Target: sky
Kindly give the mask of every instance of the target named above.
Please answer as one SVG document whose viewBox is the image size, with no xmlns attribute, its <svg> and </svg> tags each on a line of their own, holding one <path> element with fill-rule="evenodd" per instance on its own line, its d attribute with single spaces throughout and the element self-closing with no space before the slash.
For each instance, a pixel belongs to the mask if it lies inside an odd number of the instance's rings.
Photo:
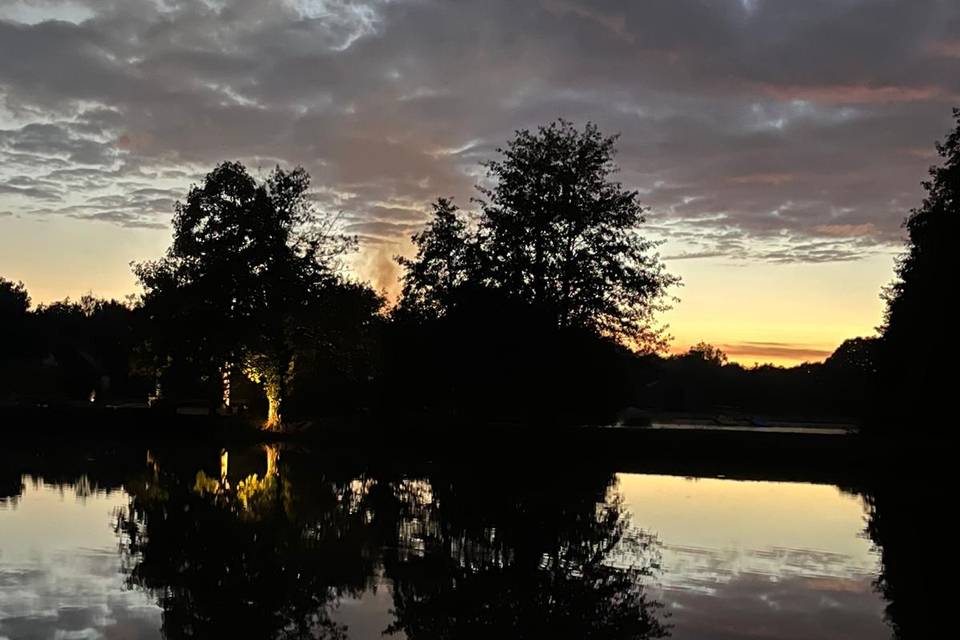
<svg viewBox="0 0 960 640">
<path fill-rule="evenodd" d="M 921 183 L 935 158 L 934 144 L 951 128 L 951 107 L 960 105 L 960 3 L 955 0 L 477 0 L 0 0 L 0 276 L 25 282 L 36 303 L 91 293 L 119 297 L 137 290 L 128 263 L 160 256 L 170 242 L 172 204 L 220 160 L 239 160 L 263 175 L 274 166 L 303 165 L 312 175 L 316 205 L 361 240 L 351 264 L 356 276 L 395 296 L 398 272 L 392 256 L 410 253 L 409 236 L 426 220 L 429 201 L 447 195 L 466 207 L 483 172 L 478 166 L 517 131 L 564 117 L 579 125 L 592 120 L 607 134 L 618 133 L 618 179 L 649 208 L 644 233 L 663 242 L 658 250 L 670 271 L 684 278 L 673 310 L 664 315 L 677 351 L 703 340 L 722 346 L 735 361 L 789 363 L 822 359 L 846 338 L 872 334 L 882 317 L 881 287 L 892 279 L 894 258 L 902 246 L 901 220 L 923 199 Z"/>
</svg>

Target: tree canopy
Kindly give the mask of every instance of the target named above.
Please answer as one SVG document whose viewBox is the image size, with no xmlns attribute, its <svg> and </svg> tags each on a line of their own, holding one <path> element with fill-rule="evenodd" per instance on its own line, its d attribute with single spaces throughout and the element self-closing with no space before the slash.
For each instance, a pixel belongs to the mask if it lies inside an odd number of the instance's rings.
<svg viewBox="0 0 960 640">
<path fill-rule="evenodd" d="M 0 319 L 7 320 L 26 314 L 30 306 L 31 302 L 28 292 L 22 282 L 14 282 L 0 277 Z"/>
<path fill-rule="evenodd" d="M 880 369 L 886 406 L 894 398 L 900 398 L 900 409 L 893 412 L 900 418 L 934 412 L 947 396 L 947 378 L 934 363 L 954 360 L 958 354 L 956 344 L 950 337 L 954 322 L 949 293 L 955 286 L 955 275 L 958 271 L 958 255 L 952 246 L 960 233 L 960 109 L 955 109 L 956 128 L 936 148 L 942 161 L 930 169 L 931 178 L 923 183 L 926 195 L 921 205 L 910 213 L 904 223 L 908 236 L 907 248 L 897 261 L 895 279 L 883 293 L 887 304 L 883 325 Z"/>
<path fill-rule="evenodd" d="M 135 265 L 135 271 L 145 290 L 144 301 L 148 317 L 157 324 L 159 340 L 153 350 L 164 358 L 186 358 L 216 378 L 221 368 L 228 377 L 231 368 L 238 365 L 251 379 L 265 386 L 269 402 L 268 424 L 275 427 L 281 421 L 280 408 L 294 369 L 297 341 L 306 334 L 301 323 L 323 303 L 325 292 L 343 285 L 339 259 L 355 245 L 352 239 L 335 232 L 332 219 L 319 213 L 308 198 L 310 178 L 302 167 L 287 171 L 277 167 L 263 180 L 254 179 L 240 162 L 223 162 L 207 175 L 201 185 L 191 187 L 185 202 L 175 204 L 173 243 L 162 260 Z"/>
<path fill-rule="evenodd" d="M 412 259 L 399 259 L 404 270 L 401 308 L 439 316 L 448 311 L 457 292 L 465 287 L 491 289 L 524 304 L 559 328 L 585 328 L 643 349 L 654 350 L 665 346 L 665 335 L 654 323 L 654 314 L 667 308 L 667 290 L 680 280 L 666 272 L 655 251 L 657 243 L 642 236 L 638 229 L 646 220 L 636 192 L 628 190 L 613 179 L 616 136 L 604 136 L 593 123 L 579 130 L 566 120 L 558 120 L 535 131 L 519 130 L 505 148 L 498 149 L 501 158 L 483 163 L 489 180 L 479 186 L 478 211 L 464 215 L 449 199 L 439 198 L 434 205 L 434 216 L 423 231 L 412 237 L 417 251 Z"/>
</svg>

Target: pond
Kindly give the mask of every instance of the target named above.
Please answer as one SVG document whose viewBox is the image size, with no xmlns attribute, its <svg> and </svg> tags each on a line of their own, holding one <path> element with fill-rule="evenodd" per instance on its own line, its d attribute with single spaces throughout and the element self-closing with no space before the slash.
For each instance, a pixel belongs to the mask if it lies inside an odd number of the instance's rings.
<svg viewBox="0 0 960 640">
<path fill-rule="evenodd" d="M 552 464 L 401 463 L 270 445 L 229 449 L 116 450 L 8 455 L 0 480 L 0 638 L 541 638 L 890 638 L 896 629 L 884 598 L 882 548 L 869 534 L 878 502 L 867 492 L 827 484 L 682 476 Z"/>
</svg>

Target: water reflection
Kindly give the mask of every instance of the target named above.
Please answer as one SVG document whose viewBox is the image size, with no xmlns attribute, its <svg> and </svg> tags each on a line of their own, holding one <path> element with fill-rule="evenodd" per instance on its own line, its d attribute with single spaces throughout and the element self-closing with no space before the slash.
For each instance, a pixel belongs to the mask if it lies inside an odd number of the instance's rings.
<svg viewBox="0 0 960 640">
<path fill-rule="evenodd" d="M 116 550 L 116 538 L 110 525 L 111 515 L 126 502 L 127 496 L 120 489 L 105 490 L 84 475 L 73 484 L 49 484 L 38 479 L 17 479 L 0 499 L 0 637 L 18 640 L 103 637 L 131 639 L 159 637 L 160 608 L 145 594 L 124 589 L 121 562 Z"/>
<path fill-rule="evenodd" d="M 571 637 L 602 638 L 889 637 L 891 629 L 910 638 L 911 591 L 897 586 L 912 579 L 894 560 L 902 536 L 892 495 L 873 486 L 842 492 L 833 486 L 617 474 L 587 467 L 521 468 L 424 464 L 419 469 L 271 447 L 233 450 L 101 452 L 70 462 L 42 457 L 5 464 L 0 506 L 0 638 L 105 637 L 142 638 L 372 638 Z M 884 547 L 882 568 L 865 530 Z M 880 592 L 888 598 L 886 625 Z M 58 478 L 52 486 L 37 478 Z"/>
<path fill-rule="evenodd" d="M 129 485 L 130 504 L 118 514 L 117 527 L 129 585 L 152 592 L 163 610 L 163 631 L 166 638 L 225 637 L 280 638 L 345 638 L 347 630 L 330 617 L 330 605 L 344 594 L 356 595 L 368 588 L 375 557 L 365 549 L 366 523 L 360 510 L 351 509 L 352 482 L 324 481 L 313 487 L 319 508 L 316 512 L 296 498 L 292 485 L 276 465 L 277 449 L 267 447 L 265 470 L 232 481 L 225 462 L 213 478 L 201 469 L 191 477 L 165 468 L 162 458 L 150 457 L 148 471 Z"/>
<path fill-rule="evenodd" d="M 516 637 L 541 638 L 650 638 L 666 636 L 658 605 L 646 597 L 644 585 L 656 566 L 656 539 L 633 527 L 623 508 L 621 497 L 611 489 L 612 475 L 572 471 L 545 484 L 543 475 L 507 476 L 492 472 L 480 478 L 467 474 L 440 473 L 430 477 L 429 488 L 400 493 L 405 520 L 401 525 L 400 545 L 385 555 L 386 574 L 393 579 L 396 621 L 389 628 L 413 638 Z"/>
<path fill-rule="evenodd" d="M 649 574 L 652 539 L 632 529 L 618 498 L 610 495 L 611 474 L 569 474 L 565 486 L 544 487 L 540 477 L 498 477 L 487 480 L 449 475 L 420 478 L 318 473 L 307 464 L 280 461 L 277 447 L 265 447 L 261 473 L 232 474 L 229 455 L 223 455 L 215 477 L 200 469 L 192 478 L 166 466 L 161 456 L 150 455 L 147 472 L 128 485 L 130 504 L 118 514 L 117 525 L 129 585 L 152 592 L 163 610 L 163 631 L 167 638 L 244 636 L 262 638 L 345 638 L 350 630 L 332 615 L 344 595 L 355 599 L 385 580 L 392 586 L 394 619 L 380 631 L 410 638 L 487 637 L 498 632 L 511 637 L 558 637 L 648 638 L 666 635 L 653 604 L 645 598 L 642 578 Z"/>
</svg>

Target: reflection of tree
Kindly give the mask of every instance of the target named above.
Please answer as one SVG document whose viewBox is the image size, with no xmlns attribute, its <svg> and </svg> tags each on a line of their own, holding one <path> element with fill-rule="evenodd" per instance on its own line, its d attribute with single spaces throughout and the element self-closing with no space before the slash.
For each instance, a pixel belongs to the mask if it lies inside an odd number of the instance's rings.
<svg viewBox="0 0 960 640">
<path fill-rule="evenodd" d="M 934 612 L 934 593 L 937 588 L 930 579 L 930 566 L 923 557 L 918 557 L 917 550 L 928 546 L 930 528 L 926 526 L 932 514 L 940 513 L 943 505 L 935 502 L 930 492 L 931 480 L 927 483 L 907 480 L 909 474 L 897 475 L 896 480 L 887 480 L 876 483 L 863 495 L 868 509 L 867 533 L 879 549 L 881 556 L 881 569 L 875 585 L 887 602 L 885 617 L 896 639 L 935 637 L 939 635 L 935 626 L 939 618 Z M 937 562 L 932 556 L 927 562 Z"/>
<path fill-rule="evenodd" d="M 117 519 L 130 585 L 154 592 L 162 608 L 165 637 L 339 638 L 348 632 L 330 613 L 341 594 L 359 595 L 382 573 L 394 583 L 394 621 L 385 632 L 405 632 L 410 638 L 488 636 L 498 632 L 514 637 L 652 638 L 667 635 L 656 614 L 658 605 L 646 599 L 641 581 L 654 568 L 654 540 L 631 528 L 608 475 L 566 471 L 563 479 L 544 486 L 544 478 L 533 473 L 480 480 L 476 476 L 435 473 L 425 480 L 316 463 L 316 458 L 266 447 L 266 464 L 260 459 L 258 473 L 243 472 L 244 454 L 219 456 L 219 473 L 211 469 L 218 456 L 210 453 L 205 472 L 188 463 L 150 455 L 147 474 L 128 484 L 131 505 Z"/>
<path fill-rule="evenodd" d="M 130 485 L 130 507 L 117 518 L 131 585 L 154 592 L 163 610 L 163 630 L 167 638 L 222 637 L 277 638 L 345 637 L 345 629 L 330 618 L 329 609 L 341 594 L 361 592 L 372 569 L 359 551 L 364 538 L 353 534 L 352 527 L 363 526 L 356 514 L 331 512 L 326 520 L 303 519 L 289 497 L 293 490 L 275 464 L 262 477 L 251 475 L 234 484 L 199 473 L 192 477 L 155 470 Z M 329 493 L 331 505 L 349 504 L 350 485 L 327 484 L 314 490 Z"/>
<path fill-rule="evenodd" d="M 385 557 L 386 573 L 395 583 L 395 622 L 388 631 L 405 633 L 410 638 L 508 637 L 513 638 L 653 638 L 668 635 L 656 614 L 658 605 L 646 599 L 641 580 L 652 570 L 653 539 L 631 528 L 618 498 L 606 494 L 611 478 L 588 478 L 575 473 L 564 482 L 544 487 L 543 478 L 533 477 L 480 481 L 473 477 L 433 478 L 428 486 L 403 486 L 398 495 L 408 501 L 408 519 L 400 524 L 400 545 Z M 582 487 L 591 485 L 599 490 L 584 492 Z"/>
</svg>

